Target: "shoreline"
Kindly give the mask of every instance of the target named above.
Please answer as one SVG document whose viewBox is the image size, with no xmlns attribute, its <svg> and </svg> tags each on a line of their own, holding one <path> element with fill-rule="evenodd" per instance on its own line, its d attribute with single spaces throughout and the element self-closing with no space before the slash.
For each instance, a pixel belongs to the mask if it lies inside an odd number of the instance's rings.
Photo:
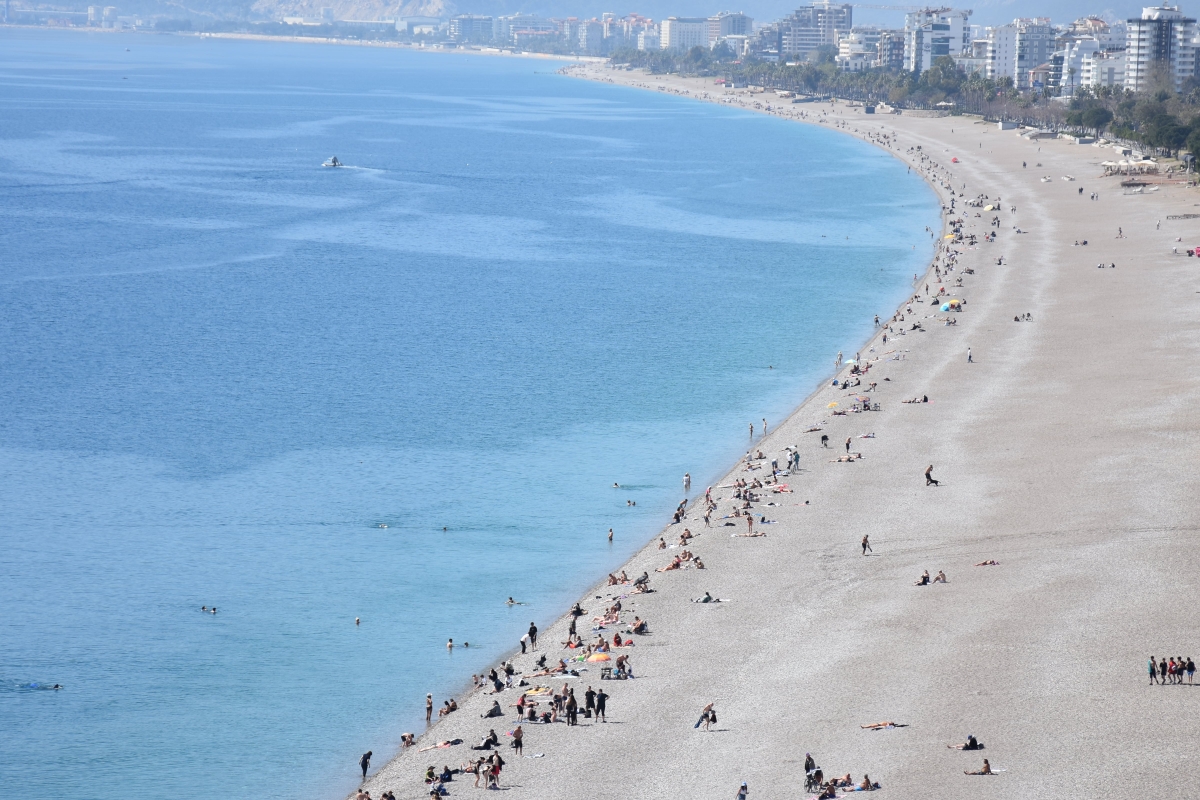
<svg viewBox="0 0 1200 800">
<path fill-rule="evenodd" d="M 841 367 L 824 376 L 801 401 L 792 408 L 780 425 L 775 426 L 767 436 L 759 435 L 753 441 L 757 444 L 751 446 L 751 450 L 755 450 L 776 431 L 794 422 L 804 412 L 808 410 L 830 385 L 832 376 L 840 376 L 848 371 L 849 367 Z M 948 217 L 945 213 L 946 189 L 934 181 L 931 172 L 918 169 L 919 174 L 933 192 L 941 205 L 942 210 L 940 214 L 942 225 L 935 238 L 933 255 L 919 281 L 909 281 L 909 288 L 912 289 L 932 274 L 942 251 L 941 242 L 949 227 Z M 629 572 L 635 562 L 643 561 L 656 550 L 655 540 L 666 535 L 672 529 L 673 525 L 667 525 L 657 532 L 622 565 L 622 569 Z M 406 749 L 400 749 L 393 755 L 372 775 L 364 782 L 363 787 L 369 787 L 375 784 L 378 777 L 390 772 L 396 772 L 398 763 L 408 755 Z M 571 64 L 559 69 L 560 74 L 569 77 L 600 82 L 607 82 L 599 69 L 589 74 L 577 74 L 572 71 L 584 67 L 578 64 Z M 557 617 L 550 626 L 539 632 L 539 642 L 543 639 L 544 634 L 552 632 L 564 636 L 570 619 L 569 611 Z M 424 731 L 416 736 L 416 748 L 427 744 L 430 736 L 450 717 L 436 719 Z M 865 137 L 849 131 L 838 131 L 880 148 L 911 168 L 913 162 Z M 883 328 L 877 328 L 862 344 L 862 349 L 873 353 L 886 328 L 886 324 Z M 580 597 L 580 603 L 586 602 L 587 597 L 598 597 L 597 593 L 603 593 L 612 588 L 601 583 L 591 585 Z M 699 499 L 689 499 L 686 519 L 696 521 L 701 514 L 697 514 L 703 495 Z M 740 460 L 721 472 L 715 486 L 730 479 L 744 462 Z M 498 656 L 497 663 L 512 662 L 522 654 L 514 646 Z M 465 698 L 474 698 L 483 691 L 478 687 L 471 686 L 464 681 L 459 695 Z M 631 82 L 622 82 L 626 87 L 654 91 L 649 87 L 643 87 Z M 607 59 L 599 59 L 583 57 L 575 59 L 607 64 Z M 500 697 L 511 700 L 518 696 L 514 691 L 510 691 L 508 696 L 501 693 Z M 258 37 L 250 35 L 236 37 L 239 38 L 253 38 L 278 39 L 283 37 Z M 770 114 L 762 109 L 742 107 L 747 110 Z M 704 98 L 696 97 L 688 98 L 703 102 L 713 102 Z M 378 792 L 372 791 L 372 797 L 377 798 L 380 792 L 388 790 L 381 788 Z M 804 124 L 817 125 L 805 120 L 793 119 Z M 904 308 L 903 302 L 897 310 L 897 315 Z M 352 792 L 348 797 L 353 798 L 357 792 Z M 467 700 L 458 707 L 463 709 Z M 409 795 L 402 794 L 398 797 L 404 797 Z"/>
<path fill-rule="evenodd" d="M 893 334 L 891 353 L 874 353 L 882 413 L 868 412 L 873 439 L 850 439 L 866 461 L 824 466 L 830 454 L 803 431 L 802 416 L 821 415 L 824 430 L 844 435 L 853 418 L 830 416 L 820 403 L 845 401 L 840 391 L 821 385 L 754 447 L 776 458 L 786 442 L 803 452 L 794 495 L 764 495 L 754 510 L 777 517 L 766 539 L 727 538 L 688 514 L 708 569 L 652 574 L 653 594 L 629 596 L 627 587 L 594 586 L 582 596 L 590 617 L 615 597 L 624 596 L 623 618 L 639 612 L 653 631 L 629 650 L 637 679 L 605 684 L 615 725 L 526 726 L 526 753 L 545 752 L 547 761 L 525 762 L 506 749 L 502 784 L 534 797 L 563 797 L 575 780 L 619 762 L 623 780 L 588 789 L 600 797 L 624 797 L 630 780 L 644 797 L 728 795 L 742 779 L 769 791 L 796 781 L 797 755 L 810 749 L 830 774 L 870 772 L 885 788 L 988 797 L 1103 790 L 1109 797 L 1133 797 L 1155 775 L 1142 704 L 1145 653 L 1190 649 L 1185 610 L 1163 602 L 1195 565 L 1191 553 L 1161 559 L 1180 533 L 1198 530 L 1196 514 L 1152 484 L 1155 456 L 1145 439 L 1200 440 L 1191 407 L 1200 387 L 1183 373 L 1200 350 L 1200 337 L 1180 337 L 1195 302 L 1191 291 L 1156 300 L 1174 281 L 1187 280 L 1187 258 L 1167 253 L 1167 209 L 1196 203 L 1180 186 L 1129 199 L 1113 192 L 1118 185 L 1084 172 L 1100 150 L 1061 142 L 1028 142 L 964 118 L 867 116 L 835 103 L 828 117 L 865 130 L 868 122 L 896 132 L 899 145 L 950 160 L 951 146 L 964 157 L 952 178 L 968 185 L 960 204 L 978 193 L 999 196 L 998 229 L 960 205 L 965 234 L 999 231 L 999 244 L 961 247 L 952 277 L 969 277 L 969 303 L 952 326 L 938 325 L 931 308 L 913 304 L 924 331 Z M 427 760 L 456 766 L 472 752 L 461 746 L 422 758 L 401 753 L 363 784 L 374 796 L 425 797 L 419 777 Z M 490 724 L 475 717 L 491 700 L 478 691 L 421 737 L 478 739 Z M 960 776 L 979 761 L 941 747 L 971 730 L 1008 775 L 989 782 Z M 1065 675 L 1083 671 L 1103 687 L 1105 717 L 1073 687 L 1044 684 L 1047 643 Z M 1155 702 L 1153 726 L 1185 730 L 1189 703 L 1173 692 L 1174 706 Z M 1140 384 L 1147 352 L 1156 358 L 1149 375 L 1167 371 L 1170 400 L 1148 399 Z M 716 700 L 725 737 L 696 734 L 690 724 L 702 704 Z M 624 566 L 632 577 L 667 560 L 652 540 Z M 921 565 L 950 574 L 946 587 L 910 588 Z M 1184 758 L 1195 736 L 1191 734 L 1152 744 Z M 864 733 L 858 725 L 883 719 L 899 720 L 912 729 Z M 734 602 L 712 606 L 681 603 L 708 590 Z M 885 551 L 863 560 L 856 541 L 865 532 Z M 538 636 L 541 641 L 562 641 L 567 625 L 562 617 Z M 946 486 L 922 487 L 921 472 L 929 460 Z M 1096 341 L 1099 315 L 1124 338 Z M 1197 481 L 1190 473 L 1170 493 L 1184 499 Z M 637 88 L 638 73 L 597 77 Z M 1152 580 L 1132 602 L 1128 576 Z M 679 94 L 699 87 L 677 78 L 661 81 Z M 722 513 L 731 509 L 728 488 L 714 488 Z M 1096 270 L 1093 258 L 1123 262 L 1116 270 Z M 863 347 L 869 357 L 882 346 L 879 330 Z M 901 399 L 923 394 L 931 404 L 902 407 Z M 1075 251 L 1069 241 L 1087 235 L 1094 247 Z M 984 557 L 1001 560 L 994 569 L 969 566 Z M 1120 220 L 1132 241 L 1111 241 Z M 570 684 L 598 684 L 592 670 Z M 721 481 L 743 476 L 741 461 Z M 946 188 L 926 175 L 945 204 Z M 966 368 L 965 347 L 979 354 Z M 1012 160 L 1036 161 L 1038 173 Z M 1156 615 L 1140 613 L 1147 598 Z M 523 673 L 533 658 L 516 659 Z"/>
</svg>

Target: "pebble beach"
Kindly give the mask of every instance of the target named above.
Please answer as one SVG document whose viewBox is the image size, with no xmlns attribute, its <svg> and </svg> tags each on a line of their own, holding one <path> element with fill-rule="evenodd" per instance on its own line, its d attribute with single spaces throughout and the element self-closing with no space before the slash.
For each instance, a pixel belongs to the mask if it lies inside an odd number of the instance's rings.
<svg viewBox="0 0 1200 800">
<path fill-rule="evenodd" d="M 1151 787 L 1187 794 L 1199 696 L 1192 685 L 1149 685 L 1147 658 L 1195 657 L 1196 510 L 1200 333 L 1200 261 L 1184 253 L 1200 244 L 1200 192 L 1162 176 L 1132 195 L 1100 166 L 1114 151 L 1058 139 L 1033 139 L 976 118 L 873 114 L 841 102 L 794 104 L 770 94 L 728 93 L 708 79 L 654 76 L 591 64 L 568 67 L 567 74 L 825 125 L 880 146 L 927 177 L 946 209 L 938 256 L 900 309 L 879 309 L 880 326 L 858 352 L 829 353 L 830 376 L 785 420 L 756 421 L 747 455 L 710 489 L 715 508 L 705 525 L 705 486 L 693 484 L 685 519 L 667 527 L 623 568 L 630 579 L 649 573 L 651 593 L 633 594 L 633 584 L 597 585 L 580 597 L 582 642 L 624 634 L 636 614 L 650 630 L 611 655 L 628 655 L 635 678 L 601 681 L 602 662 L 569 662 L 579 676 L 526 677 L 527 687 L 463 693 L 454 712 L 418 734 L 413 748 L 375 749 L 380 767 L 361 786 L 372 797 L 427 798 L 426 768 L 461 767 L 490 728 L 500 734 L 501 789 L 528 798 L 730 798 L 744 780 L 753 798 L 806 797 L 804 759 L 810 752 L 826 776 L 867 776 L 893 797 L 1144 797 Z M 567 685 L 581 703 L 588 686 L 609 694 L 606 722 L 581 716 L 578 725 L 524 723 L 524 753 L 509 748 L 519 690 Z M 511 657 L 516 679 L 536 672 L 536 658 L 571 658 L 565 617 L 539 633 L 537 651 Z M 754 483 L 752 538 L 734 493 L 741 480 Z M 594 632 L 591 620 L 620 600 L 622 623 Z M 471 795 L 475 776 L 459 774 L 446 786 L 452 796 Z M 656 573 L 686 549 L 705 564 Z M 707 730 L 693 725 L 710 702 L 719 720 Z M 970 734 L 985 744 L 981 753 L 955 750 Z M 915 586 L 924 571 L 945 574 L 947 582 Z M 995 775 L 972 776 L 986 756 Z M 505 716 L 481 718 L 497 700 Z M 417 753 L 437 742 L 458 740 L 461 744 Z M 721 603 L 693 603 L 707 592 Z"/>
</svg>

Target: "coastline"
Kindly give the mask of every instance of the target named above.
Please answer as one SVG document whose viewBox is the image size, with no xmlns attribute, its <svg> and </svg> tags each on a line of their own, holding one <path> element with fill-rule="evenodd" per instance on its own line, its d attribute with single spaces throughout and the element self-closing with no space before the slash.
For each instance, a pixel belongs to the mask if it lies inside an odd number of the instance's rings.
<svg viewBox="0 0 1200 800">
<path fill-rule="evenodd" d="M 546 761 L 508 760 L 501 784 L 535 797 L 562 797 L 578 779 L 619 763 L 622 780 L 588 787 L 598 797 L 625 796 L 631 780 L 641 796 L 726 796 L 742 780 L 775 790 L 794 781 L 805 751 L 812 751 L 829 774 L 869 772 L 886 787 L 978 796 L 1047 795 L 1089 786 L 1115 797 L 1131 797 L 1154 768 L 1129 769 L 1116 756 L 1139 748 L 1139 667 L 1148 653 L 1177 649 L 1165 633 L 1185 630 L 1179 612 L 1147 621 L 1130 608 L 1128 579 L 1167 571 L 1155 556 L 1197 526 L 1195 514 L 1176 502 L 1130 503 L 1131 498 L 1162 493 L 1147 485 L 1153 453 L 1137 443 L 1147 433 L 1195 442 L 1197 423 L 1189 408 L 1200 389 L 1186 377 L 1171 380 L 1169 409 L 1159 400 L 1130 406 L 1125 378 L 1137 371 L 1143 352 L 1165 357 L 1158 339 L 1170 339 L 1173 365 L 1185 371 L 1198 346 L 1178 333 L 1189 292 L 1155 305 L 1168 282 L 1143 280 L 1153 268 L 1185 281 L 1186 258 L 1147 249 L 1168 234 L 1149 222 L 1196 198 L 1177 186 L 1126 201 L 1082 168 L 1101 157 L 1096 149 L 1059 142 L 1031 143 L 964 118 L 866 117 L 838 103 L 833 118 L 896 130 L 900 150 L 921 142 L 924 156 L 956 147 L 965 158 L 953 177 L 968 184 L 960 203 L 977 193 L 1002 194 L 998 243 L 962 251 L 952 278 L 963 277 L 969 301 L 956 326 L 931 325 L 928 305 L 913 306 L 926 330 L 863 345 L 879 381 L 882 412 L 834 418 L 825 406 L 847 395 L 822 385 L 755 446 L 775 458 L 785 445 L 798 445 L 803 459 L 793 494 L 763 497 L 788 504 L 756 509 L 777 518 L 765 539 L 728 538 L 723 528 L 703 528 L 693 503 L 686 524 L 700 534 L 692 547 L 709 568 L 651 575 L 655 593 L 629 598 L 626 587 L 593 587 L 582 597 L 591 617 L 616 595 L 626 595 L 624 618 L 639 612 L 654 631 L 629 650 L 637 679 L 606 685 L 614 725 L 526 726 L 527 757 L 544 751 Z M 477 692 L 418 740 L 463 738 L 466 744 L 426 756 L 402 753 L 365 782 L 373 798 L 390 789 L 400 798 L 428 796 L 419 779 L 428 763 L 458 765 L 490 725 L 477 717 L 492 699 Z M 1034 678 L 1087 671 L 1106 700 L 1116 693 L 1125 734 L 1095 718 L 1090 697 L 1066 687 L 1050 692 Z M 1149 302 L 1162 321 L 1094 351 L 1092 313 L 1142 320 Z M 811 416 L 832 436 L 881 431 L 879 438 L 851 440 L 866 461 L 825 466 L 831 454 L 804 431 Z M 1005 774 L 991 782 L 959 776 L 978 762 L 940 746 L 976 732 Z M 1086 444 L 1104 411 L 1116 416 L 1125 451 Z M 703 704 L 716 700 L 724 736 L 702 736 L 689 725 Z M 652 540 L 624 567 L 631 577 L 661 565 L 678 549 L 660 554 Z M 1052 204 L 1035 194 L 1048 184 L 1012 159 L 1043 159 L 1054 172 Z M 1168 708 L 1158 699 L 1154 725 L 1186 731 L 1185 702 Z M 553 660 L 567 631 L 564 616 L 539 635 Z M 921 564 L 949 574 L 947 586 L 913 588 Z M 1153 598 L 1192 569 L 1190 554 L 1159 578 Z M 920 476 L 927 461 L 947 465 L 934 470 L 947 486 L 925 489 Z M 702 607 L 681 602 L 709 590 L 734 602 Z M 857 726 L 885 718 L 912 728 L 870 733 Z M 1155 744 L 1183 757 L 1194 735 Z M 883 551 L 865 561 L 857 551 L 863 532 Z M 1063 308 L 1064 288 L 1080 289 L 1082 310 Z M 1102 193 L 1100 202 L 1068 194 L 1077 182 Z M 1110 227 L 1122 219 L 1133 241 L 1112 243 Z M 1093 247 L 1060 253 L 1081 230 Z M 1123 263 L 1113 272 L 1086 264 L 1092 256 Z M 965 216 L 968 233 L 986 233 L 985 219 Z M 581 688 L 598 683 L 594 669 L 568 682 Z M 731 508 L 728 488 L 714 488 L 723 515 Z M 1112 276 L 1124 292 L 1116 296 L 1095 284 Z M 976 352 L 973 376 L 965 375 L 965 347 Z M 720 483 L 750 476 L 739 462 Z M 680 78 L 665 85 L 679 92 L 700 90 Z M 923 394 L 934 402 L 904 407 L 899 400 Z M 1013 323 L 1004 304 L 1034 320 Z M 1045 357 L 1046 350 L 1071 354 L 1068 363 Z M 1081 393 L 1087 397 L 1091 415 L 1074 408 Z M 1078 640 L 1080 626 L 1095 636 L 1094 646 Z M 970 565 L 989 557 L 1001 566 L 977 569 Z M 625 73 L 623 83 L 634 88 L 640 75 Z M 511 690 L 496 697 L 505 705 L 517 698 Z M 1056 647 L 1054 661 L 1046 664 L 1045 645 Z M 947 189 L 930 180 L 944 203 Z M 526 673 L 533 658 L 514 661 Z M 1057 180 L 1066 168 L 1078 181 Z"/>
</svg>

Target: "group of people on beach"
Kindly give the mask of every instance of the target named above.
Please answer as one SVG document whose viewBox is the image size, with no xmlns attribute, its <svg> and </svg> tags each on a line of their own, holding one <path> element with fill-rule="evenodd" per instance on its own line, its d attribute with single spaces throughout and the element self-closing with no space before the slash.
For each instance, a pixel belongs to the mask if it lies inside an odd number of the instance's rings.
<svg viewBox="0 0 1200 800">
<path fill-rule="evenodd" d="M 1161 658 L 1156 664 L 1155 656 L 1151 655 L 1147 664 L 1151 684 L 1167 685 L 1172 684 L 1179 685 L 1183 684 L 1185 675 L 1189 685 L 1193 683 L 1195 668 L 1194 662 L 1190 656 L 1186 658 L 1182 657 Z"/>
</svg>

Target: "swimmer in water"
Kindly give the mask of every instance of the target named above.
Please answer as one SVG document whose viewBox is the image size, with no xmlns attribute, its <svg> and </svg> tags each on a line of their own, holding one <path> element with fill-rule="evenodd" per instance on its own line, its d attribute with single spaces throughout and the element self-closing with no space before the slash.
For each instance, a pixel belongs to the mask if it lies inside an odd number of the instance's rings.
<svg viewBox="0 0 1200 800">
<path fill-rule="evenodd" d="M 615 482 L 614 483 L 612 487 L 613 488 L 620 488 L 620 487 L 619 483 Z"/>
<path fill-rule="evenodd" d="M 446 646 L 448 651 L 452 651 L 454 647 L 453 638 L 449 639 Z"/>
<path fill-rule="evenodd" d="M 216 607 L 212 607 L 209 611 L 209 613 L 216 615 L 217 611 Z"/>
<path fill-rule="evenodd" d="M 356 626 L 361 624 L 359 623 L 361 622 L 359 617 L 356 617 L 355 622 Z"/>
<path fill-rule="evenodd" d="M 208 611 L 207 606 L 202 606 L 202 612 L 206 612 Z"/>
</svg>

